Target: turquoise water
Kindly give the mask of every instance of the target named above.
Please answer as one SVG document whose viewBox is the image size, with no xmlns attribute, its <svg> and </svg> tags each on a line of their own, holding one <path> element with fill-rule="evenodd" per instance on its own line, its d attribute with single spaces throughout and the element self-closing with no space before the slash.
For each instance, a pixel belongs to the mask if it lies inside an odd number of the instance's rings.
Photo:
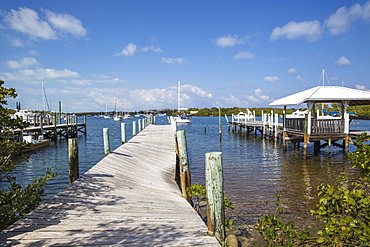
<svg viewBox="0 0 370 247">
<path fill-rule="evenodd" d="M 338 175 L 346 175 L 351 179 L 357 178 L 358 174 L 355 170 L 351 169 L 347 159 L 340 149 L 333 147 L 330 156 L 324 148 L 317 156 L 313 155 L 313 147 L 308 148 L 308 157 L 304 160 L 302 150 L 289 147 L 286 153 L 282 151 L 281 143 L 265 139 L 260 136 L 236 134 L 227 130 L 226 120 L 222 117 L 222 134 L 220 139 L 217 117 L 193 117 L 191 124 L 178 125 L 178 129 L 184 129 L 186 134 L 192 182 L 204 184 L 204 157 L 207 152 L 222 151 L 224 174 L 225 194 L 236 208 L 232 210 L 227 210 L 228 217 L 234 219 L 236 223 L 233 232 L 243 239 L 247 239 L 249 242 L 257 236 L 254 226 L 258 218 L 265 214 L 270 210 L 274 210 L 274 203 L 265 205 L 266 200 L 274 202 L 276 194 L 282 194 L 281 205 L 285 209 L 286 217 L 292 217 L 300 225 L 317 225 L 315 219 L 307 214 L 317 204 L 316 187 L 322 183 L 333 183 Z M 28 183 L 33 179 L 43 175 L 48 167 L 53 167 L 54 171 L 58 172 L 59 176 L 49 181 L 46 190 L 47 199 L 68 185 L 68 162 L 67 141 L 62 139 L 44 149 L 30 155 L 28 162 L 22 162 L 16 174 L 24 184 Z M 121 145 L 121 137 L 120 122 L 100 117 L 87 117 L 87 137 L 79 133 L 78 142 L 80 170 L 81 175 L 104 157 L 103 136 L 103 128 L 109 128 L 111 145 L 111 151 Z M 351 124 L 351 129 L 370 129 L 370 125 L 365 121 L 357 120 Z M 124 120 L 126 124 L 126 139 L 129 140 L 132 136 L 132 120 Z M 167 117 L 157 117 L 157 124 L 167 124 Z M 353 145 L 349 151 L 353 151 Z"/>
</svg>

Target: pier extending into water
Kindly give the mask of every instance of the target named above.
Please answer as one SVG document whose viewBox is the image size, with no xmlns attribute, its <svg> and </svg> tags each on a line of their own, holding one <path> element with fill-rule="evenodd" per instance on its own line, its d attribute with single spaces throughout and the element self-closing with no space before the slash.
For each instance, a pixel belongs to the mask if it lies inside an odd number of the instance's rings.
<svg viewBox="0 0 370 247">
<path fill-rule="evenodd" d="M 282 123 L 279 123 L 279 118 L 278 114 L 272 112 L 268 114 L 262 113 L 262 121 L 256 121 L 255 118 L 248 120 L 247 119 L 243 120 L 235 119 L 233 115 L 230 120 L 225 116 L 228 123 L 228 129 L 240 133 L 253 134 L 255 135 L 260 134 L 264 137 L 282 141 L 284 150 L 289 142 L 290 143 L 298 147 L 302 142 L 305 153 L 307 151 L 308 143 L 314 143 L 314 151 L 318 152 L 321 148 L 328 147 L 328 152 L 331 153 L 331 147 L 334 146 L 341 148 L 346 154 L 348 151 L 348 147 L 352 140 L 357 138 L 364 132 L 370 134 L 370 130 L 358 131 L 350 131 L 350 121 L 353 119 L 360 119 L 357 117 L 353 117 L 346 114 L 344 118 L 337 118 L 333 117 L 321 118 L 316 116 L 312 116 L 310 112 L 304 117 L 286 118 L 285 113 L 283 116 Z M 367 118 L 360 118 L 366 120 L 370 120 Z"/>
<path fill-rule="evenodd" d="M 83 122 L 79 122 L 77 115 L 71 116 L 67 115 L 65 123 L 61 123 L 61 119 L 54 115 L 49 118 L 45 121 L 42 121 L 35 117 L 34 121 L 32 123 L 33 126 L 30 126 L 22 129 L 16 129 L 11 132 L 15 136 L 32 135 L 36 137 L 43 136 L 44 139 L 48 139 L 57 140 L 58 136 L 66 138 L 73 138 L 77 137 L 79 131 L 86 136 L 87 132 L 86 125 L 86 115 L 83 116 Z"/>
<path fill-rule="evenodd" d="M 207 227 L 198 214 L 182 195 L 175 180 L 176 166 L 176 147 L 174 133 L 170 125 L 151 125 L 107 156 L 64 190 L 60 192 L 26 216 L 16 222 L 0 234 L 0 246 L 78 246 L 83 245 L 92 246 L 96 245 L 105 246 L 220 246 L 216 238 L 207 236 Z"/>
</svg>

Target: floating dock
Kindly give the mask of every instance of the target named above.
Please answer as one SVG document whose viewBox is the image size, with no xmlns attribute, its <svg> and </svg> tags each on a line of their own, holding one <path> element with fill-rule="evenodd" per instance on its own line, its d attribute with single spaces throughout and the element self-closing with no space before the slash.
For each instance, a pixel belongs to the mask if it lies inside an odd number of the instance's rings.
<svg viewBox="0 0 370 247">
<path fill-rule="evenodd" d="M 33 211 L 0 233 L 0 246 L 7 246 L 103 246 L 220 246 L 216 238 L 207 236 L 207 226 L 185 198 L 181 197 L 181 193 L 175 180 L 176 160 L 174 133 L 170 125 L 151 125 L 103 159 L 80 178 Z"/>
</svg>

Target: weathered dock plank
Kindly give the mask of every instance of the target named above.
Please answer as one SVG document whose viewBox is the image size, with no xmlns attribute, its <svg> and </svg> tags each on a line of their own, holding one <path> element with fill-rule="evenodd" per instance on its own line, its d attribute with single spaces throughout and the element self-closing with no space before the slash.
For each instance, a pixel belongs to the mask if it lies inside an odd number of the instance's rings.
<svg viewBox="0 0 370 247">
<path fill-rule="evenodd" d="M 19 220 L 0 234 L 0 245 L 21 246 L 118 246 L 126 245 L 137 246 L 221 246 L 216 239 L 206 235 L 207 227 L 196 212 L 181 195 L 180 191 L 174 179 L 176 158 L 173 132 L 169 125 L 150 125 L 136 136 L 107 156 L 67 188 L 59 193 L 25 217 Z"/>
</svg>

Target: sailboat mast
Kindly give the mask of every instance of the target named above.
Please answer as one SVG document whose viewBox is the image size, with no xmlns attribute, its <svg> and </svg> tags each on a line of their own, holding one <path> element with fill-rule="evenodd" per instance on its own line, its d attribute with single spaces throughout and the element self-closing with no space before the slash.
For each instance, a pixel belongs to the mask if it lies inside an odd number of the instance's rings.
<svg viewBox="0 0 370 247">
<path fill-rule="evenodd" d="M 42 90 L 43 100 L 42 111 L 46 110 L 45 109 L 45 94 L 44 87 L 44 83 L 42 80 Z"/>
<path fill-rule="evenodd" d="M 181 96 L 180 98 L 181 90 L 180 79 L 178 82 L 178 113 L 180 113 L 180 102 Z"/>
<path fill-rule="evenodd" d="M 325 76 L 325 69 L 323 69 L 322 72 L 322 86 L 324 86 Z"/>
</svg>

